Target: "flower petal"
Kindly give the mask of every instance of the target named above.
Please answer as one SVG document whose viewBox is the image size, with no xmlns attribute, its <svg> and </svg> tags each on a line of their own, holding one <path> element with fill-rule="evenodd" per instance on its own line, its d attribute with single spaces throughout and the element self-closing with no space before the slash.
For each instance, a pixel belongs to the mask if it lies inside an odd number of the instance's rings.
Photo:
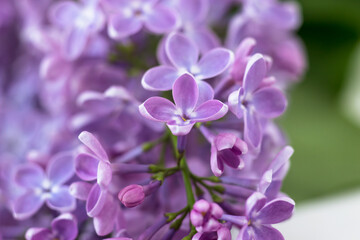
<svg viewBox="0 0 360 240">
<path fill-rule="evenodd" d="M 199 122 L 203 122 L 216 120 L 221 118 L 227 113 L 228 109 L 227 105 L 226 105 L 221 102 L 217 100 L 211 100 L 202 104 L 195 109 L 191 116 L 191 120 Z"/>
<path fill-rule="evenodd" d="M 25 188 L 32 188 L 41 187 L 43 182 L 46 178 L 43 169 L 39 166 L 35 164 L 28 164 L 24 165 L 20 165 L 16 171 L 14 179 L 17 184 Z"/>
<path fill-rule="evenodd" d="M 255 112 L 250 112 L 247 108 L 244 114 L 244 135 L 246 142 L 250 143 L 252 146 L 256 147 L 260 144 L 262 136 L 261 130 L 261 126 L 257 116 Z"/>
<path fill-rule="evenodd" d="M 231 71 L 231 74 L 234 80 L 241 83 L 243 80 L 247 62 L 248 62 L 250 54 L 254 48 L 256 44 L 256 40 L 252 38 L 248 37 L 250 38 L 245 38 L 239 45 L 236 50 L 234 64 Z"/>
<path fill-rule="evenodd" d="M 175 81 L 179 76 L 179 72 L 173 67 L 169 66 L 158 66 L 148 70 L 144 75 L 141 82 L 143 87 L 148 90 L 159 91 L 164 91 L 171 90 L 173 85 Z"/>
<path fill-rule="evenodd" d="M 52 221 L 52 228 L 54 232 L 58 233 L 59 237 L 61 236 L 61 239 L 69 240 L 73 240 L 77 237 L 78 233 L 77 221 L 75 217 L 71 214 L 67 213 L 59 216 Z"/>
<path fill-rule="evenodd" d="M 103 147 L 95 136 L 89 132 L 85 131 L 82 131 L 78 137 L 80 141 L 92 151 L 99 159 L 100 160 L 108 162 L 108 157 Z"/>
<path fill-rule="evenodd" d="M 95 180 L 97 177 L 97 173 L 98 165 L 100 161 L 94 156 L 90 154 L 85 153 L 81 153 L 76 157 L 75 162 L 75 169 L 77 176 L 79 176 L 82 180 L 89 181 Z"/>
<path fill-rule="evenodd" d="M 112 178 L 112 171 L 111 166 L 109 163 L 105 162 L 99 162 L 97 173 L 97 182 L 102 188 L 106 188 L 110 183 Z"/>
<path fill-rule="evenodd" d="M 206 79 L 214 77 L 220 74 L 226 70 L 230 65 L 233 61 L 234 57 L 233 53 L 231 51 L 224 48 L 216 48 L 208 52 L 202 57 L 198 63 L 198 68 L 199 66 L 200 71 L 196 76 L 197 78 L 202 79 Z"/>
<path fill-rule="evenodd" d="M 65 28 L 71 25 L 73 22 L 76 16 L 79 14 L 80 10 L 79 6 L 74 2 L 72 1 L 64 1 L 62 2 L 58 2 L 53 5 L 50 9 L 49 14 L 49 18 L 52 23 L 62 27 Z"/>
<path fill-rule="evenodd" d="M 108 195 L 106 191 L 102 190 L 98 184 L 94 184 L 89 194 L 86 204 L 86 209 L 88 216 L 93 217 L 99 214 L 102 210 L 104 206 L 107 196 Z"/>
<path fill-rule="evenodd" d="M 259 54 L 254 54 L 250 59 L 246 67 L 244 78 L 243 87 L 246 93 L 250 93 L 255 91 L 260 85 L 262 81 L 265 77 L 267 72 L 267 68 L 265 59 L 264 59 L 263 55 Z"/>
<path fill-rule="evenodd" d="M 47 203 L 48 207 L 54 210 L 61 212 L 66 212 L 74 210 L 76 207 L 76 201 L 74 197 L 70 194 L 69 187 L 67 186 L 62 186 L 62 187 L 54 189 L 51 190 L 50 196 L 47 200 Z"/>
<path fill-rule="evenodd" d="M 223 162 L 218 160 L 217 157 L 217 150 L 215 146 L 212 146 L 211 149 L 211 154 L 210 163 L 211 169 L 214 175 L 217 177 L 221 176 L 224 170 L 224 166 Z"/>
<path fill-rule="evenodd" d="M 51 239 L 53 238 L 53 234 L 51 230 L 46 228 L 31 228 L 26 231 L 25 238 L 27 240 L 38 240 Z"/>
<path fill-rule="evenodd" d="M 122 39 L 130 36 L 140 31 L 143 25 L 143 23 L 137 18 L 133 17 L 129 17 L 127 18 L 123 16 L 116 14 L 117 15 L 113 15 L 109 16 L 108 21 L 108 33 L 111 38 L 116 39 Z"/>
<path fill-rule="evenodd" d="M 185 36 L 179 33 L 175 33 L 175 34 L 169 36 L 167 40 L 165 48 L 166 48 L 166 52 L 172 64 L 178 68 L 185 69 L 189 71 L 191 67 L 195 65 L 198 59 L 199 54 L 199 50 L 195 44 Z"/>
<path fill-rule="evenodd" d="M 176 16 L 172 10 L 163 6 L 160 4 L 156 5 L 158 6 L 153 7 L 152 11 L 151 11 L 146 15 L 145 26 L 152 32 L 160 34 L 163 33 L 170 32 L 175 26 L 177 22 Z"/>
<path fill-rule="evenodd" d="M 198 106 L 205 102 L 213 99 L 214 97 L 214 91 L 212 87 L 207 82 L 203 81 L 197 81 L 197 85 L 199 89 L 199 95 L 198 100 L 196 104 Z"/>
<path fill-rule="evenodd" d="M 78 199 L 83 200 L 87 200 L 87 199 L 92 188 L 92 184 L 86 182 L 82 182 L 78 181 L 80 182 L 75 182 L 70 185 L 69 187 L 69 191 L 71 195 Z"/>
<path fill-rule="evenodd" d="M 295 203 L 293 200 L 287 197 L 281 197 L 283 198 L 278 198 L 271 201 L 264 206 L 260 211 L 256 217 L 257 220 L 261 221 L 262 224 L 274 224 L 282 222 L 290 218 L 292 215 L 294 209 Z"/>
<path fill-rule="evenodd" d="M 252 227 L 252 228 L 254 231 L 255 239 L 264 240 L 270 239 L 273 240 L 284 240 L 284 238 L 280 232 L 276 229 L 272 227 L 268 226 L 261 225 L 260 227 Z"/>
<path fill-rule="evenodd" d="M 104 199 L 104 202 L 103 209 L 96 217 L 95 215 L 93 223 L 94 225 L 95 231 L 99 236 L 103 236 L 108 234 L 111 233 L 114 227 L 115 220 L 117 217 L 118 211 L 116 205 L 112 196 L 110 195 L 106 195 L 106 199 Z"/>
<path fill-rule="evenodd" d="M 27 219 L 33 215 L 40 209 L 44 202 L 42 195 L 38 194 L 37 194 L 33 191 L 28 191 L 23 195 L 16 199 L 13 208 L 14 218 L 21 220 Z"/>
<path fill-rule="evenodd" d="M 218 36 L 211 30 L 206 27 L 197 27 L 195 31 L 188 33 L 189 38 L 190 38 L 195 42 L 199 49 L 202 54 L 204 54 L 212 49 L 217 47 L 221 45 Z"/>
<path fill-rule="evenodd" d="M 199 94 L 199 90 L 196 82 L 194 78 L 189 74 L 183 74 L 176 80 L 173 86 L 173 90 L 172 92 L 173 98 L 177 108 L 180 108 L 183 114 L 187 115 L 191 113 L 195 107 L 198 100 Z"/>
<path fill-rule="evenodd" d="M 166 122 L 173 120 L 174 115 L 175 117 L 176 108 L 174 104 L 168 100 L 164 98 L 158 97 L 152 97 L 148 99 L 145 102 L 139 106 L 139 110 L 142 115 L 147 118 L 155 121 Z"/>
<path fill-rule="evenodd" d="M 249 218 L 247 219 L 252 219 L 254 215 L 258 212 L 265 206 L 266 202 L 267 201 L 265 196 L 262 194 L 258 192 L 256 192 L 252 194 L 246 201 L 245 207 L 246 215 Z"/>
<path fill-rule="evenodd" d="M 83 52 L 87 43 L 89 34 L 88 30 L 84 28 L 74 27 L 72 27 L 68 32 L 65 37 L 64 50 L 64 54 L 66 58 L 70 60 L 74 60 L 78 58 Z"/>
<path fill-rule="evenodd" d="M 167 125 L 171 131 L 173 135 L 177 136 L 181 136 L 186 135 L 190 132 L 195 123 L 195 122 L 188 121 L 182 125 L 177 122 L 173 121 L 171 121 L 167 123 Z"/>
<path fill-rule="evenodd" d="M 73 157 L 72 153 L 61 153 L 56 155 L 55 155 L 50 161 L 46 169 L 47 175 L 53 186 L 54 185 L 60 185 L 66 182 L 67 181 L 74 175 L 75 167 L 74 157 Z"/>
<path fill-rule="evenodd" d="M 271 87 L 265 87 L 254 93 L 252 101 L 257 112 L 258 113 L 262 116 L 266 118 L 274 118 L 279 116 L 284 112 L 287 105 L 287 102 L 285 97 L 283 93 L 278 89 Z"/>
</svg>

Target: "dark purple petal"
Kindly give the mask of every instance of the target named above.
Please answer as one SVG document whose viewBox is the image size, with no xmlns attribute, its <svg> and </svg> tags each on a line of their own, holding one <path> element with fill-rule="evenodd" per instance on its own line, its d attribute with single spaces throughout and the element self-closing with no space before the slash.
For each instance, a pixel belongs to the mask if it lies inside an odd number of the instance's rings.
<svg viewBox="0 0 360 240">
<path fill-rule="evenodd" d="M 262 225 L 258 227 L 248 227 L 251 228 L 254 232 L 254 238 L 257 240 L 284 240 L 284 238 L 280 232 L 276 229 L 272 227 Z"/>
<path fill-rule="evenodd" d="M 190 71 L 190 68 L 195 65 L 198 59 L 199 54 L 199 50 L 198 49 L 193 42 L 183 35 L 178 33 L 169 36 L 167 40 L 165 48 L 170 61 L 178 68 Z"/>
<path fill-rule="evenodd" d="M 79 176 L 82 180 L 89 181 L 95 180 L 97 177 L 97 172 L 99 161 L 95 156 L 85 153 L 81 153 L 76 157 L 75 162 L 75 169 L 77 176 Z"/>
<path fill-rule="evenodd" d="M 214 91 L 212 87 L 207 82 L 203 81 L 199 81 L 198 80 L 197 85 L 199 89 L 199 95 L 198 100 L 196 105 L 198 106 L 205 102 L 213 99 L 214 97 Z"/>
<path fill-rule="evenodd" d="M 70 193 L 68 186 L 63 186 L 52 190 L 49 197 L 46 202 L 47 202 L 48 207 L 54 210 L 61 212 L 66 212 L 74 210 L 76 206 L 76 201 L 75 199 Z"/>
<path fill-rule="evenodd" d="M 42 168 L 35 164 L 28 164 L 20 166 L 19 166 L 15 174 L 14 178 L 16 183 L 21 186 L 25 188 L 32 188 L 41 187 L 45 179 L 46 179 L 45 174 Z"/>
<path fill-rule="evenodd" d="M 99 162 L 97 174 L 97 182 L 102 188 L 106 188 L 110 183 L 112 178 L 112 171 L 111 166 L 109 163 L 105 162 Z"/>
<path fill-rule="evenodd" d="M 70 60 L 74 60 L 78 58 L 83 52 L 87 43 L 89 34 L 88 30 L 85 28 L 82 28 L 74 27 L 70 29 L 65 38 L 64 49 L 64 54 L 66 58 Z"/>
<path fill-rule="evenodd" d="M 237 169 L 241 169 L 244 167 L 243 162 L 242 160 L 241 162 L 239 156 L 234 153 L 234 152 L 229 149 L 226 150 L 223 150 L 218 152 L 218 160 L 221 161 L 225 162 L 226 164 L 232 168 Z"/>
<path fill-rule="evenodd" d="M 251 112 L 247 109 L 244 113 L 244 132 L 245 140 L 249 143 L 255 147 L 259 146 L 262 137 L 261 126 L 258 118 L 256 114 L 257 113 Z"/>
<path fill-rule="evenodd" d="M 168 100 L 164 98 L 158 97 L 152 97 L 148 99 L 147 99 L 143 104 L 139 106 L 139 110 L 142 115 L 147 118 L 153 120 L 163 122 L 167 122 L 173 120 L 177 110 L 174 104 Z"/>
<path fill-rule="evenodd" d="M 58 2 L 53 5 L 50 10 L 49 14 L 49 18 L 51 22 L 55 24 L 64 28 L 71 26 L 76 16 L 79 14 L 80 10 L 79 6 L 74 2 L 70 1 L 65 1 L 61 2 Z"/>
<path fill-rule="evenodd" d="M 49 240 L 54 238 L 53 234 L 51 230 L 46 228 L 31 228 L 27 230 L 25 236 L 26 240 Z"/>
<path fill-rule="evenodd" d="M 252 220 L 254 215 L 255 215 L 265 206 L 266 202 L 267 201 L 265 196 L 262 194 L 258 192 L 256 192 L 252 194 L 246 201 L 245 207 L 246 215 L 248 218 L 248 219 Z"/>
<path fill-rule="evenodd" d="M 86 146 L 98 157 L 99 157 L 99 160 L 109 162 L 108 157 L 104 149 L 98 140 L 94 135 L 89 132 L 85 131 L 82 131 L 78 137 L 81 142 Z"/>
<path fill-rule="evenodd" d="M 179 72 L 173 67 L 169 66 L 160 66 L 149 69 L 147 72 L 146 71 L 143 77 L 141 82 L 143 87 L 148 90 L 159 91 L 164 91 L 171 90 L 173 85 L 175 81 L 179 76 Z"/>
<path fill-rule="evenodd" d="M 143 25 L 142 21 L 139 19 L 135 17 L 131 17 L 127 18 L 121 15 L 116 14 L 109 17 L 108 22 L 108 33 L 111 38 L 118 39 L 122 39 L 126 37 L 128 37 L 140 31 Z"/>
<path fill-rule="evenodd" d="M 196 74 L 196 77 L 200 79 L 206 79 L 214 77 L 220 74 L 226 70 L 230 65 L 233 62 L 234 56 L 232 52 L 226 49 L 222 48 L 217 48 L 208 52 L 202 57 L 198 63 L 198 67 L 200 70 L 200 72 Z"/>
<path fill-rule="evenodd" d="M 221 102 L 217 100 L 211 100 L 204 103 L 197 107 L 191 115 L 191 120 L 199 122 L 203 122 L 216 120 L 221 118 L 227 113 L 228 109 L 227 105 L 226 105 Z"/>
<path fill-rule="evenodd" d="M 287 105 L 287 102 L 285 97 L 283 93 L 278 89 L 271 87 L 261 88 L 260 90 L 255 92 L 253 96 L 252 102 L 257 112 L 258 113 L 262 116 L 266 118 L 274 118 L 279 116 L 284 112 Z"/>
<path fill-rule="evenodd" d="M 246 67 L 244 78 L 243 87 L 246 93 L 250 93 L 255 91 L 258 88 L 265 77 L 267 72 L 267 68 L 265 59 L 264 59 L 263 55 L 259 54 L 254 54 L 250 59 Z"/>
<path fill-rule="evenodd" d="M 50 181 L 52 185 L 60 185 L 64 183 L 70 179 L 74 174 L 75 167 L 74 158 L 72 154 L 73 153 L 62 153 L 55 155 L 50 161 L 46 170 L 48 178 Z"/>
<path fill-rule="evenodd" d="M 151 11 L 146 15 L 145 26 L 152 32 L 160 34 L 162 33 L 169 32 L 175 27 L 177 20 L 175 15 L 174 12 L 160 4 L 156 5 L 158 6 L 153 7 L 152 11 Z"/>
<path fill-rule="evenodd" d="M 172 93 L 173 97 L 176 107 L 181 109 L 182 113 L 183 114 L 185 114 L 188 118 L 188 116 L 194 109 L 198 100 L 199 94 L 199 90 L 196 82 L 194 78 L 189 74 L 183 74 L 176 80 L 173 86 L 173 90 Z"/>
<path fill-rule="evenodd" d="M 92 188 L 92 184 L 85 182 L 73 182 L 69 187 L 69 191 L 71 195 L 78 199 L 83 200 L 87 200 L 87 199 Z"/>
<path fill-rule="evenodd" d="M 290 218 L 292 215 L 294 209 L 295 203 L 293 200 L 287 197 L 281 197 L 283 198 L 278 198 L 273 200 L 268 203 L 261 209 L 255 219 L 259 221 L 263 224 L 274 224 L 282 222 Z"/>
<path fill-rule="evenodd" d="M 38 194 L 33 191 L 28 191 L 28 192 L 16 199 L 13 208 L 14 217 L 19 220 L 23 220 L 28 218 L 35 214 L 41 207 L 43 205 L 44 201 L 44 200 L 41 194 Z"/>
<path fill-rule="evenodd" d="M 78 234 L 77 221 L 75 217 L 71 214 L 67 213 L 59 216 L 52 221 L 52 228 L 54 233 L 61 239 L 68 240 L 75 240 Z"/>
<path fill-rule="evenodd" d="M 102 210 L 106 200 L 108 194 L 107 193 L 107 192 L 102 190 L 98 184 L 94 184 L 89 194 L 86 204 L 86 209 L 88 216 L 93 217 L 99 214 Z"/>
</svg>

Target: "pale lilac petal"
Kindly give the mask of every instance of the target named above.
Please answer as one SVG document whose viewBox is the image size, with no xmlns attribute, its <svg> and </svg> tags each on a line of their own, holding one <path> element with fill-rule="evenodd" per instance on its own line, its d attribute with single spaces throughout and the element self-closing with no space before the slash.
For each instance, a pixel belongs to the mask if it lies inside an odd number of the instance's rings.
<svg viewBox="0 0 360 240">
<path fill-rule="evenodd" d="M 266 197 L 262 194 L 258 192 L 254 192 L 246 201 L 245 208 L 246 214 L 251 220 L 254 214 L 256 215 L 257 212 L 265 206 L 266 202 Z"/>
<path fill-rule="evenodd" d="M 107 193 L 107 192 L 102 190 L 98 184 L 94 184 L 89 194 L 86 204 L 86 209 L 88 216 L 93 217 L 99 214 L 102 210 L 106 200 L 108 194 Z"/>
<path fill-rule="evenodd" d="M 220 134 L 216 136 L 215 140 L 215 144 L 217 151 L 220 151 L 233 148 L 236 142 L 237 138 L 234 134 L 228 133 L 220 133 Z"/>
<path fill-rule="evenodd" d="M 56 210 L 60 212 L 68 212 L 74 210 L 76 206 L 76 201 L 74 197 L 70 194 L 69 187 L 67 186 L 63 186 L 61 187 L 56 189 L 52 189 L 50 196 L 46 201 L 49 208 Z"/>
<path fill-rule="evenodd" d="M 266 118 L 274 118 L 279 116 L 284 112 L 287 105 L 287 101 L 283 93 L 278 89 L 271 87 L 267 87 L 259 90 L 254 93 L 252 101 L 257 113 Z"/>
<path fill-rule="evenodd" d="M 297 28 L 301 20 L 300 17 L 298 4 L 294 2 L 293 2 L 288 3 L 276 4 L 271 4 L 270 8 L 269 8 L 264 15 L 265 18 L 270 21 L 277 27 L 286 30 L 291 30 Z"/>
<path fill-rule="evenodd" d="M 14 217 L 19 220 L 23 220 L 28 218 L 35 214 L 41 207 L 43 205 L 44 201 L 44 200 L 42 196 L 43 195 L 37 194 L 33 191 L 28 191 L 28 192 L 16 199 L 13 208 Z"/>
<path fill-rule="evenodd" d="M 199 92 L 197 84 L 194 78 L 189 74 L 183 74 L 176 80 L 173 86 L 173 89 L 172 93 L 173 97 L 176 107 L 181 109 L 183 114 L 188 114 L 192 112 L 195 107 L 198 100 Z"/>
<path fill-rule="evenodd" d="M 246 110 L 244 114 L 244 134 L 246 141 L 253 145 L 255 147 L 259 146 L 262 136 L 261 130 L 261 126 L 257 116 L 256 113 L 252 112 L 249 112 L 252 110 Z"/>
<path fill-rule="evenodd" d="M 167 122 L 173 120 L 173 116 L 174 117 L 177 110 L 174 104 L 170 101 L 164 98 L 158 97 L 152 97 L 148 99 L 147 99 L 143 104 L 139 106 L 139 110 L 142 115 L 147 118 L 153 120 L 163 122 Z"/>
<path fill-rule="evenodd" d="M 169 32 L 175 27 L 177 20 L 175 14 L 170 9 L 165 7 L 160 4 L 156 6 L 146 15 L 145 26 L 152 32 L 157 33 L 159 34 Z"/>
<path fill-rule="evenodd" d="M 198 100 L 196 105 L 198 106 L 205 102 L 213 99 L 214 97 L 214 91 L 210 84 L 204 81 L 199 81 L 198 80 L 197 85 L 199 89 L 199 95 Z"/>
<path fill-rule="evenodd" d="M 264 206 L 260 211 L 256 217 L 256 219 L 260 221 L 262 225 L 263 224 L 274 224 L 282 222 L 290 218 L 292 215 L 294 209 L 295 203 L 293 200 L 287 197 L 281 197 L 283 198 L 278 198 L 271 201 Z"/>
<path fill-rule="evenodd" d="M 248 232 L 252 230 L 252 228 L 251 227 L 245 226 L 240 230 L 239 236 L 238 234 L 237 240 L 254 240 L 250 238 L 250 233 Z"/>
<path fill-rule="evenodd" d="M 240 44 L 237 49 L 235 54 L 235 58 L 234 65 L 233 65 L 231 73 L 234 80 L 238 82 L 242 82 L 243 80 L 247 62 L 248 62 L 250 54 L 253 50 L 256 44 L 256 40 L 252 38 L 245 38 Z"/>
<path fill-rule="evenodd" d="M 95 155 L 99 157 L 99 161 L 100 160 L 108 162 L 108 157 L 104 149 L 98 140 L 94 135 L 89 132 L 86 131 L 82 131 L 78 137 L 80 141 L 92 151 Z"/>
<path fill-rule="evenodd" d="M 186 135 L 189 133 L 196 122 L 194 122 L 188 121 L 188 122 L 181 125 L 178 123 L 174 121 L 170 121 L 172 122 L 168 122 L 167 125 L 171 131 L 173 135 L 177 136 L 181 136 Z"/>
<path fill-rule="evenodd" d="M 218 177 L 220 177 L 222 174 L 224 170 L 224 165 L 222 161 L 218 161 L 217 156 L 217 150 L 215 146 L 212 146 L 211 149 L 211 154 L 210 163 L 211 169 L 214 175 Z"/>
<path fill-rule="evenodd" d="M 110 183 L 112 178 L 112 171 L 111 166 L 109 163 L 105 162 L 100 162 L 98 166 L 97 177 L 97 182 L 102 188 L 106 188 Z"/>
<path fill-rule="evenodd" d="M 66 182 L 67 181 L 74 175 L 75 167 L 74 157 L 73 157 L 72 153 L 62 153 L 55 155 L 50 161 L 46 170 L 48 178 L 52 184 L 53 185 L 60 185 Z"/>
<path fill-rule="evenodd" d="M 254 231 L 255 239 L 258 240 L 284 240 L 284 238 L 280 232 L 276 229 L 272 227 L 262 225 L 258 227 L 252 227 L 252 228 Z"/>
<path fill-rule="evenodd" d="M 57 233 L 62 238 L 60 239 L 69 240 L 75 240 L 78 234 L 77 220 L 76 219 L 72 214 L 67 213 L 59 216 L 52 221 L 52 227 L 53 231 Z"/>
<path fill-rule="evenodd" d="M 227 113 L 228 109 L 227 105 L 226 105 L 221 102 L 217 100 L 211 100 L 204 103 L 197 107 L 191 115 L 191 120 L 199 122 L 203 122 L 216 120 L 222 118 Z"/>
<path fill-rule="evenodd" d="M 93 223 L 94 225 L 95 231 L 99 236 L 103 236 L 108 234 L 111 233 L 114 227 L 115 220 L 117 216 L 118 212 L 116 207 L 116 203 L 115 203 L 113 198 L 111 195 L 107 195 L 105 200 L 104 201 L 103 209 L 98 215 L 94 217 Z"/>
<path fill-rule="evenodd" d="M 89 181 L 95 180 L 97 177 L 97 172 L 99 161 L 99 160 L 95 158 L 95 156 L 85 153 L 81 153 L 76 157 L 75 162 L 75 169 L 77 176 L 79 176 L 82 180 Z"/>
<path fill-rule="evenodd" d="M 270 169 L 272 169 L 273 173 L 277 173 L 289 160 L 292 155 L 293 155 L 294 151 L 294 149 L 290 146 L 286 146 L 280 151 L 274 159 L 270 166 Z"/>
<path fill-rule="evenodd" d="M 206 53 L 200 60 L 197 65 L 200 70 L 200 72 L 196 74 L 196 77 L 200 79 L 206 79 L 214 77 L 224 72 L 230 65 L 233 62 L 234 56 L 232 52 L 224 48 L 216 48 Z"/>
<path fill-rule="evenodd" d="M 264 59 L 263 55 L 259 54 L 254 54 L 250 59 L 246 67 L 244 78 L 243 87 L 246 93 L 254 92 L 258 88 L 265 77 L 267 72 L 267 68 L 265 59 Z"/>
<path fill-rule="evenodd" d="M 69 191 L 71 195 L 78 199 L 83 200 L 87 200 L 87 199 L 92 188 L 92 184 L 85 182 L 73 182 L 69 187 Z"/>
<path fill-rule="evenodd" d="M 175 81 L 179 76 L 179 72 L 173 67 L 169 66 L 160 66 L 149 69 L 147 72 L 146 71 L 143 77 L 141 82 L 143 87 L 148 90 L 159 91 L 164 91 L 171 90 L 173 85 Z"/>
<path fill-rule="evenodd" d="M 196 28 L 195 30 L 188 33 L 187 32 L 188 37 L 194 41 L 198 47 L 201 53 L 204 54 L 212 49 L 220 46 L 221 44 L 219 39 L 217 35 L 209 29 L 206 27 Z"/>
<path fill-rule="evenodd" d="M 205 0 L 182 0 L 178 2 L 178 7 L 180 14 L 182 18 L 190 22 L 193 22 L 198 23 L 203 20 L 206 16 L 208 12 L 209 8 L 209 1 Z"/>
<path fill-rule="evenodd" d="M 190 68 L 196 64 L 198 59 L 199 53 L 199 51 L 195 44 L 185 36 L 179 33 L 176 33 L 168 37 L 166 44 L 166 52 L 170 60 L 173 64 L 175 66 L 178 68 L 183 69 L 190 71 Z"/>
<path fill-rule="evenodd" d="M 108 33 L 111 38 L 116 39 L 122 39 L 126 37 L 128 37 L 140 31 L 143 25 L 142 21 L 137 18 L 133 17 L 126 18 L 120 15 L 116 15 L 109 16 L 108 23 Z"/>
<path fill-rule="evenodd" d="M 229 229 L 230 228 L 225 227 L 221 227 L 218 231 L 217 229 L 217 233 L 218 237 L 217 240 L 231 240 L 232 238 L 231 233 Z"/>
<path fill-rule="evenodd" d="M 26 231 L 25 238 L 27 240 L 46 240 L 51 239 L 53 238 L 53 234 L 51 230 L 46 228 L 31 228 Z"/>
<path fill-rule="evenodd" d="M 231 111 L 236 117 L 240 119 L 243 118 L 244 112 L 244 110 L 240 101 L 241 101 L 241 95 L 244 90 L 242 89 L 244 88 L 240 88 L 239 90 L 234 91 L 228 95 L 228 104 Z"/>
<path fill-rule="evenodd" d="M 87 43 L 89 34 L 87 29 L 84 28 L 74 27 L 70 29 L 65 38 L 64 49 L 64 54 L 66 58 L 70 60 L 74 60 L 78 58 L 83 52 Z"/>
<path fill-rule="evenodd" d="M 46 178 L 43 169 L 39 166 L 35 164 L 28 164 L 20 166 L 19 166 L 15 174 L 14 178 L 16 183 L 21 186 L 27 188 L 32 188 L 41 187 L 43 183 Z"/>
<path fill-rule="evenodd" d="M 49 16 L 50 21 L 54 24 L 55 24 L 64 28 L 68 27 L 72 25 L 76 16 L 79 14 L 80 10 L 79 5 L 72 1 L 62 1 L 64 2 L 59 2 L 54 4 L 50 9 Z"/>
</svg>

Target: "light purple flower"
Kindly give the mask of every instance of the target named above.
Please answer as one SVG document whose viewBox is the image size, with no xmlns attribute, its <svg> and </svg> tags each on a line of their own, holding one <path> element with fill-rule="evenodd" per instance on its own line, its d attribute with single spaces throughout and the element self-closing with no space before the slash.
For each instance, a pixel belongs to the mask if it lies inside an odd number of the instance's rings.
<svg viewBox="0 0 360 240">
<path fill-rule="evenodd" d="M 197 231 L 200 232 L 211 232 L 219 230 L 221 228 L 221 224 L 218 220 L 223 215 L 223 211 L 219 205 L 215 203 L 211 203 L 203 199 L 200 199 L 202 200 L 198 200 L 193 206 L 193 209 L 191 210 L 190 217 L 191 223 L 195 226 Z"/>
<path fill-rule="evenodd" d="M 159 34 L 169 32 L 176 26 L 177 20 L 176 15 L 173 10 L 165 6 L 158 0 L 134 0 L 130 1 L 126 0 L 103 0 L 102 2 L 105 10 L 108 15 L 108 33 L 111 38 L 120 39 L 130 36 L 139 32 L 144 26 L 151 32 Z"/>
<path fill-rule="evenodd" d="M 64 56 L 71 60 L 78 58 L 83 52 L 90 37 L 101 31 L 105 23 L 105 17 L 99 6 L 99 0 L 83 0 L 78 3 L 71 1 L 63 1 L 55 3 L 52 7 L 50 13 L 50 20 L 65 32 L 65 39 L 63 45 Z"/>
<path fill-rule="evenodd" d="M 209 100 L 203 103 L 199 106 L 197 106 L 199 95 L 198 86 L 194 78 L 188 74 L 184 74 L 175 81 L 172 92 L 175 105 L 170 101 L 164 98 L 158 97 L 152 97 L 146 100 L 143 104 L 139 106 L 139 110 L 142 115 L 148 119 L 161 122 L 165 122 L 172 132 L 175 135 L 179 136 L 188 134 L 196 122 L 204 122 L 216 120 L 222 117 L 227 113 L 228 107 L 224 104 L 217 100 Z"/>
<path fill-rule="evenodd" d="M 45 201 L 49 208 L 62 212 L 66 212 L 71 211 L 75 208 L 76 202 L 74 198 L 70 194 L 68 186 L 62 185 L 65 183 L 74 175 L 74 163 L 72 154 L 66 153 L 61 153 L 55 156 L 50 160 L 45 173 L 42 168 L 35 164 L 27 164 L 19 166 L 15 174 L 15 181 L 17 184 L 25 189 L 25 193 L 17 198 L 14 204 L 13 209 L 14 217 L 21 220 L 28 218 L 35 214 L 40 209 Z"/>
<path fill-rule="evenodd" d="M 244 79 L 242 86 L 239 90 L 235 91 L 230 94 L 228 99 L 230 110 L 239 118 L 244 118 L 244 133 L 245 141 L 255 147 L 259 146 L 262 138 L 262 132 L 260 120 L 263 118 L 266 119 L 274 118 L 280 116 L 285 110 L 287 103 L 285 96 L 279 89 L 264 84 L 264 80 L 268 71 L 268 67 L 265 58 L 260 54 L 255 54 L 249 61 L 245 70 Z"/>
<path fill-rule="evenodd" d="M 182 34 L 176 33 L 169 36 L 166 42 L 166 53 L 172 65 L 164 65 L 155 67 L 148 70 L 144 75 L 142 79 L 142 86 L 148 90 L 157 90 L 164 91 L 172 89 L 173 84 L 178 77 L 185 73 L 191 74 L 196 80 L 200 93 L 200 103 L 213 98 L 214 94 L 212 87 L 209 84 L 201 80 L 212 78 L 224 72 L 231 64 L 233 60 L 233 53 L 225 48 L 216 48 L 211 50 L 203 55 L 199 61 L 199 49 L 192 41 Z"/>
<path fill-rule="evenodd" d="M 52 221 L 50 229 L 46 228 L 31 228 L 26 232 L 25 236 L 26 240 L 50 240 L 54 239 L 69 240 L 73 240 L 77 238 L 78 232 L 77 222 L 76 217 L 71 214 L 67 213 L 59 216 Z"/>
<path fill-rule="evenodd" d="M 262 194 L 257 192 L 252 195 L 247 199 L 246 204 L 246 217 L 239 217 L 234 223 L 242 225 L 242 228 L 239 235 L 237 239 L 242 240 L 248 240 L 252 239 L 263 240 L 282 240 L 284 239 L 281 233 L 270 225 L 282 222 L 290 218 L 293 212 L 295 203 L 291 198 L 285 197 L 278 198 L 266 203 L 266 197 Z M 222 219 L 227 219 L 223 217 Z"/>
<path fill-rule="evenodd" d="M 247 144 L 233 134 L 229 133 L 221 133 L 215 137 L 212 144 L 211 149 L 211 169 L 215 176 L 220 177 L 224 170 L 224 163 L 230 167 L 236 169 L 244 169 L 244 162 L 241 156 L 247 153 L 248 149 Z"/>
<path fill-rule="evenodd" d="M 193 236 L 192 240 L 230 240 L 232 239 L 230 230 L 229 229 L 229 228 L 223 226 L 216 231 L 210 232 L 206 232 L 198 233 Z"/>
</svg>

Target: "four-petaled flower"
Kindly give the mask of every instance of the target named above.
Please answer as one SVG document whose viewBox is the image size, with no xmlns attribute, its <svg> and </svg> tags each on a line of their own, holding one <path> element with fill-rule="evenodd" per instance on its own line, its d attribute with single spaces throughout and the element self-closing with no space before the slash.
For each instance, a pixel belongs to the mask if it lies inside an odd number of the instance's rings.
<svg viewBox="0 0 360 240">
<path fill-rule="evenodd" d="M 164 98 L 158 97 L 152 97 L 146 100 L 139 108 L 140 113 L 145 117 L 154 121 L 165 122 L 173 134 L 179 136 L 188 134 L 196 122 L 204 122 L 216 120 L 222 117 L 228 112 L 228 106 L 217 100 L 209 100 L 197 106 L 199 92 L 197 84 L 194 78 L 188 74 L 184 74 L 177 79 L 174 84 L 172 93 L 175 105 L 170 101 Z"/>
<path fill-rule="evenodd" d="M 243 84 L 238 90 L 231 93 L 228 99 L 230 110 L 239 118 L 244 118 L 244 135 L 245 141 L 251 144 L 255 147 L 259 147 L 262 136 L 262 129 L 260 120 L 263 118 L 266 119 L 274 118 L 280 116 L 285 110 L 287 103 L 285 96 L 279 89 L 267 85 L 269 84 L 265 81 L 268 70 L 268 66 L 264 57 L 260 54 L 255 54 L 249 61 L 245 71 Z"/>
</svg>

